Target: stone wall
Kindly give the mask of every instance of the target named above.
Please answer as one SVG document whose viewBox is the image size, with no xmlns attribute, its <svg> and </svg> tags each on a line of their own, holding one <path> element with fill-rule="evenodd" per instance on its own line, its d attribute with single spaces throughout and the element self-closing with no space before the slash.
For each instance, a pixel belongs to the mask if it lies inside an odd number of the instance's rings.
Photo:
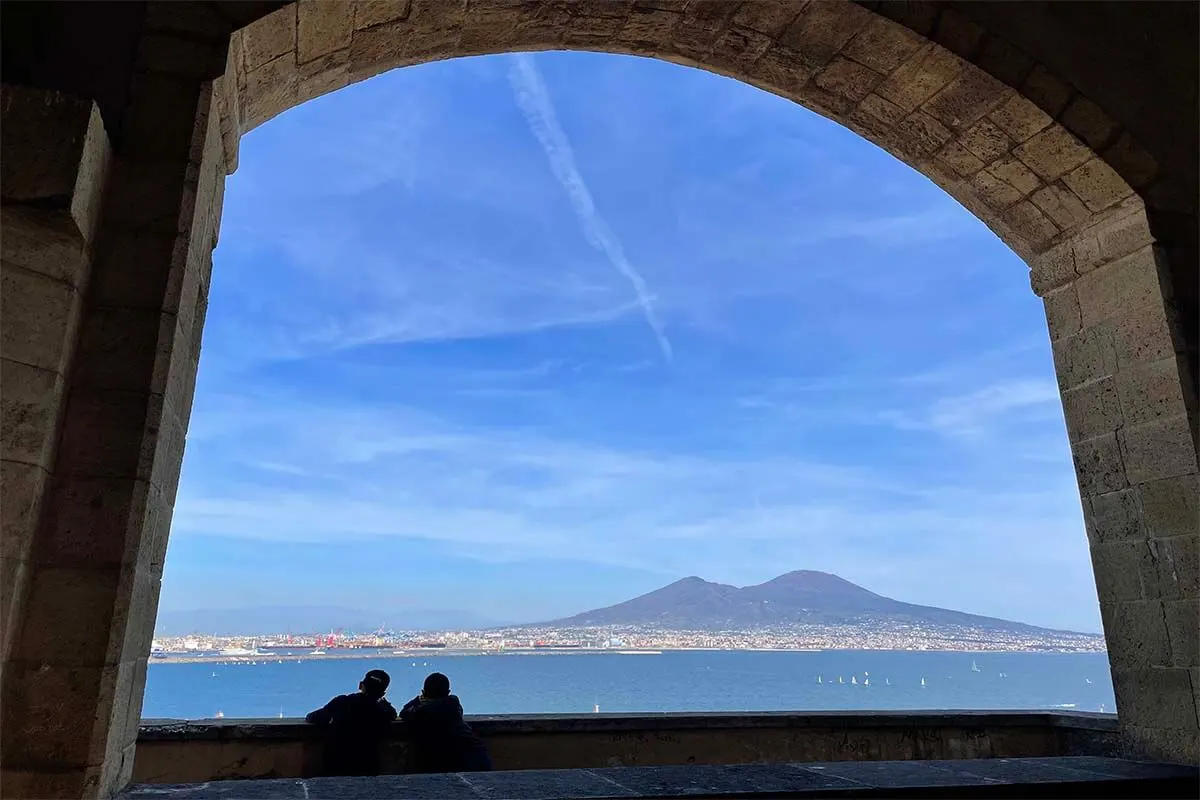
<svg viewBox="0 0 1200 800">
<path fill-rule="evenodd" d="M 597 715 L 580 716 L 520 715 L 469 718 L 486 742 L 498 769 L 553 769 L 684 764 L 732 764 L 856 760 L 904 760 L 1112 754 L 1115 746 L 1116 719 L 1106 715 L 1067 713 L 828 712 L 824 713 Z M 133 777 L 134 783 L 172 783 L 251 778 L 309 777 L 318 773 L 321 753 L 319 730 L 298 720 L 260 720 L 179 722 L 145 721 L 139 737 Z M 402 772 L 405 761 L 402 724 L 397 722 L 385 750 L 385 772 Z"/>
</svg>

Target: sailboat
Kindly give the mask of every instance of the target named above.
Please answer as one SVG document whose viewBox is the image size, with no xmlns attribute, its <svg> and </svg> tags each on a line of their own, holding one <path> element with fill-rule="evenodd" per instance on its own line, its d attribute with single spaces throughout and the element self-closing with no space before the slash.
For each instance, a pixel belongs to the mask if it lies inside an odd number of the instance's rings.
<svg viewBox="0 0 1200 800">
<path fill-rule="evenodd" d="M 838 678 L 838 682 L 839 684 L 843 684 L 844 682 L 844 680 L 842 676 L 839 676 Z"/>
<path fill-rule="evenodd" d="M 971 667 L 971 671 L 976 673 L 981 672 L 981 671 L 976 662 L 973 659 Z"/>
<path fill-rule="evenodd" d="M 822 676 L 820 675 L 819 674 L 817 681 L 818 684 L 822 684 L 823 682 Z"/>
<path fill-rule="evenodd" d="M 885 685 L 890 686 L 890 679 L 885 679 Z"/>
<path fill-rule="evenodd" d="M 851 680 L 851 684 L 853 685 L 857 685 L 857 681 L 855 676 L 852 676 Z"/>
<path fill-rule="evenodd" d="M 865 686 L 869 686 L 870 684 L 869 678 L 865 678 L 863 684 Z"/>
<path fill-rule="evenodd" d="M 921 680 L 920 685 L 923 687 L 927 686 L 926 685 L 926 681 L 924 677 L 922 677 Z"/>
</svg>

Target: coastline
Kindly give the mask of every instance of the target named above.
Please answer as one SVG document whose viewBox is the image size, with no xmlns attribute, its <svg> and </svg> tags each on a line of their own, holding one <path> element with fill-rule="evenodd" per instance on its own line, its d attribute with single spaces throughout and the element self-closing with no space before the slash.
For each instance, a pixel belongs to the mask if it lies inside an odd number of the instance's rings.
<svg viewBox="0 0 1200 800">
<path fill-rule="evenodd" d="M 217 653 L 194 655 L 177 654 L 151 655 L 148 664 L 247 664 L 330 660 L 409 659 L 427 660 L 432 657 L 538 656 L 604 655 L 609 656 L 652 655 L 678 652 L 761 652 L 824 653 L 881 652 L 914 653 L 954 653 L 972 655 L 1019 653 L 1024 654 L 1106 654 L 1106 649 L 1095 650 L 1051 648 L 1034 649 L 1000 648 L 928 648 L 914 649 L 876 648 L 740 648 L 664 647 L 651 649 L 553 648 L 536 649 L 516 648 L 501 650 L 471 649 L 438 649 L 395 651 L 387 648 L 357 648 L 314 655 L 310 652 L 264 652 L 251 655 L 222 655 Z"/>
</svg>

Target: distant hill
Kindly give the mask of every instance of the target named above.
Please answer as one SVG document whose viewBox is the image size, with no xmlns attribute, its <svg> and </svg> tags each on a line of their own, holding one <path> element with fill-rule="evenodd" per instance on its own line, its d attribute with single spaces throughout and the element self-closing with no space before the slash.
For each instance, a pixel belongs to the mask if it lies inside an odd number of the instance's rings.
<svg viewBox="0 0 1200 800">
<path fill-rule="evenodd" d="M 570 627 L 619 626 L 635 625 L 682 630 L 745 630 L 793 624 L 859 624 L 868 622 L 913 623 L 941 626 L 966 626 L 989 630 L 1044 632 L 1048 630 L 1026 624 L 950 610 L 901 602 L 879 595 L 835 575 L 816 571 L 801 570 L 788 573 L 761 584 L 743 587 L 711 582 L 692 576 L 616 605 L 586 612 L 548 624 Z"/>
<path fill-rule="evenodd" d="M 498 625 L 500 621 L 463 611 L 427 609 L 405 609 L 385 611 L 370 611 L 359 609 L 318 606 L 271 606 L 233 609 L 197 609 L 159 612 L 155 632 L 159 636 L 184 635 L 194 633 L 209 633 L 229 635 L 244 635 L 327 632 L 339 629 L 358 632 L 370 632 L 383 626 L 398 630 L 443 630 L 487 628 Z"/>
</svg>

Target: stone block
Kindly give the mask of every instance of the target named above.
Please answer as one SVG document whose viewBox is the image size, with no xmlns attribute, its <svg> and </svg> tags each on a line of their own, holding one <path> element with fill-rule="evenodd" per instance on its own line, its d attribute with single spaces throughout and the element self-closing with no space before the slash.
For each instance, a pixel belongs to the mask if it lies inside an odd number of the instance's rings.
<svg viewBox="0 0 1200 800">
<path fill-rule="evenodd" d="M 59 475 L 85 477 L 150 479 L 149 466 L 152 460 L 163 403 L 163 396 L 141 392 L 107 390 L 103 391 L 73 393 L 68 402 L 56 469 Z"/>
<path fill-rule="evenodd" d="M 99 764 L 103 756 L 102 726 L 91 716 L 80 718 L 81 710 L 96 709 L 97 700 L 115 686 L 116 668 L 99 665 L 69 665 L 58 662 L 13 664 L 5 667 L 5 715 L 27 722 L 19 731 L 5 725 L 2 732 L 6 771 L 23 767 L 68 773 L 91 764 Z M 5 783 L 6 796 L 20 796 L 9 794 L 10 786 Z M 31 795 L 39 797 L 64 795 Z"/>
<path fill-rule="evenodd" d="M 76 287 L 80 285 L 87 271 L 85 244 L 73 222 L 68 220 L 64 214 L 22 205 L 5 205 L 0 208 L 0 229 L 4 230 L 0 242 L 0 253 L 4 263 L 15 265 Z"/>
<path fill-rule="evenodd" d="M 971 185 L 985 202 L 994 209 L 1004 209 L 1020 201 L 1023 195 L 1005 182 L 984 169 L 971 177 Z"/>
<path fill-rule="evenodd" d="M 1184 535 L 1160 539 L 1148 539 L 1141 565 L 1143 590 L 1147 598 L 1157 598 L 1165 600 L 1196 598 L 1200 592 L 1200 537 Z"/>
<path fill-rule="evenodd" d="M 1173 665 L 1179 667 L 1200 667 L 1200 598 L 1193 597 L 1179 600 L 1164 601 L 1164 608 Z"/>
<path fill-rule="evenodd" d="M 1159 176 L 1160 170 L 1157 163 L 1147 150 L 1134 140 L 1128 132 L 1122 132 L 1112 144 L 1102 154 L 1106 162 L 1112 166 L 1133 189 L 1141 191 L 1148 186 Z"/>
<path fill-rule="evenodd" d="M 1126 752 L 1138 758 L 1152 761 L 1192 765 L 1200 764 L 1200 728 L 1164 728 L 1122 723 L 1122 737 L 1126 745 Z"/>
<path fill-rule="evenodd" d="M 1177 416 L 1159 419 L 1137 425 L 1128 425 L 1119 432 L 1122 459 L 1125 466 L 1125 471 L 1131 484 L 1137 484 L 1167 478 L 1192 474 L 1197 471 L 1196 453 L 1186 413 Z"/>
<path fill-rule="evenodd" d="M 284 56 L 266 63 L 248 74 L 246 99 L 243 109 L 243 132 L 250 130 L 295 105 L 298 93 L 299 78 L 297 68 L 292 58 Z M 370 74 L 376 74 L 398 64 L 392 65 L 379 64 Z"/>
<path fill-rule="evenodd" d="M 28 558 L 39 519 L 39 511 L 42 505 L 43 492 L 49 479 L 47 470 L 31 464 L 2 460 L 0 464 L 0 520 L 0 556 L 9 559 L 24 560 Z"/>
<path fill-rule="evenodd" d="M 1181 476 L 1143 483 L 1137 486 L 1137 490 L 1142 520 L 1150 537 L 1165 538 L 1179 536 L 1200 536 L 1200 475 L 1190 474 Z"/>
<path fill-rule="evenodd" d="M 841 54 L 884 75 L 889 74 L 910 58 L 922 46 L 922 39 L 908 28 L 881 17 L 876 17 L 848 43 Z M 752 6 L 757 4 L 748 3 L 744 6 Z"/>
<path fill-rule="evenodd" d="M 1112 323 L 1104 322 L 1083 329 L 1080 333 L 1055 341 L 1052 346 L 1060 389 L 1065 391 L 1085 383 L 1113 375 L 1117 370 L 1118 362 L 1114 329 Z"/>
<path fill-rule="evenodd" d="M 82 323 L 78 353 L 71 384 L 89 390 L 122 390 L 161 393 L 165 390 L 166 370 L 159 365 L 168 355 L 173 342 L 177 316 L 153 309 L 101 307 L 90 309 Z"/>
<path fill-rule="evenodd" d="M 763 87 L 787 97 L 798 99 L 804 97 L 805 87 L 813 72 L 811 68 L 804 66 L 799 55 L 792 51 L 777 45 L 766 52 L 754 66 L 754 72 Z"/>
<path fill-rule="evenodd" d="M 916 160 L 933 153 L 950 139 L 952 134 L 940 122 L 918 111 L 907 116 L 896 126 L 897 144 L 897 155 Z"/>
<path fill-rule="evenodd" d="M 1143 600 L 1140 567 L 1144 543 L 1137 541 L 1115 541 L 1091 545 L 1090 549 L 1097 594 L 1100 602 L 1112 604 Z"/>
<path fill-rule="evenodd" d="M 875 92 L 909 112 L 915 111 L 960 74 L 964 67 L 964 63 L 947 50 L 929 43 L 892 72 Z"/>
<path fill-rule="evenodd" d="M 1093 211 L 1101 211 L 1114 205 L 1131 195 L 1133 191 L 1115 170 L 1100 158 L 1092 158 L 1080 166 L 1063 176 L 1062 181 Z"/>
<path fill-rule="evenodd" d="M 1015 148 L 1013 152 L 1023 163 L 1048 182 L 1055 180 L 1085 163 L 1091 156 L 1090 150 L 1059 125 L 1050 125 Z"/>
<path fill-rule="evenodd" d="M 1033 62 L 1030 56 L 1000 37 L 992 36 L 985 41 L 982 50 L 974 60 L 978 67 L 1010 87 L 1018 87 L 1033 68 Z"/>
<path fill-rule="evenodd" d="M 761 2 L 745 3 L 740 4 L 730 21 L 735 25 L 759 32 L 773 39 L 778 37 L 798 16 L 806 10 L 806 4 L 797 3 L 792 0 L 762 0 Z M 637 13 L 639 9 L 635 7 L 632 13 Z"/>
<path fill-rule="evenodd" d="M 1153 247 L 1146 247 L 1141 250 L 1107 264 L 1098 267 L 1081 276 L 1076 282 L 1083 322 L 1085 327 L 1116 317 L 1129 310 L 1140 309 L 1162 304 L 1162 290 L 1159 282 L 1157 262 Z"/>
<path fill-rule="evenodd" d="M 983 28 L 952 8 L 945 8 L 938 18 L 936 32 L 934 38 L 941 45 L 965 60 L 971 60 L 979 48 L 985 34 Z"/>
<path fill-rule="evenodd" d="M 1021 95 L 1013 93 L 1004 102 L 988 114 L 989 121 L 1016 143 L 1024 142 L 1050 126 L 1054 120 L 1035 104 Z"/>
<path fill-rule="evenodd" d="M 3 390 L 0 394 L 0 458 L 37 465 L 49 470 L 53 459 L 53 448 L 57 439 L 58 417 L 63 399 L 64 381 L 59 373 L 3 358 L 2 362 Z"/>
<path fill-rule="evenodd" d="M 1163 303 L 1153 303 L 1146 306 L 1125 309 L 1111 321 L 1102 324 L 1111 324 L 1114 351 L 1120 368 L 1140 363 L 1157 361 L 1173 354 L 1175 350 Z"/>
<path fill-rule="evenodd" d="M 77 325 L 79 297 L 72 285 L 4 263 L 0 268 L 0 316 L 3 320 L 0 330 L 0 353 L 4 358 L 59 373 L 64 371 L 67 354 Z"/>
<path fill-rule="evenodd" d="M 861 102 L 882 79 L 882 76 L 869 68 L 858 63 L 841 57 L 836 57 L 813 77 L 813 82 L 820 88 L 848 99 L 855 104 Z"/>
<path fill-rule="evenodd" d="M 22 559 L 0 556 L 0 662 L 7 665 L 12 642 L 20 625 L 24 594 L 28 570 L 28 562 Z"/>
<path fill-rule="evenodd" d="M 774 43 L 772 39 L 760 33 L 745 28 L 730 27 L 723 32 L 714 45 L 712 54 L 715 64 L 735 65 L 739 68 L 744 68 L 758 60 Z"/>
<path fill-rule="evenodd" d="M 1021 93 L 1052 117 L 1057 117 L 1068 105 L 1075 92 L 1073 88 L 1043 65 L 1037 64 L 1030 72 L 1021 87 Z"/>
<path fill-rule="evenodd" d="M 1065 231 L 1075 229 L 1089 222 L 1092 215 L 1090 211 L 1076 195 L 1059 184 L 1056 183 L 1044 186 L 1031 195 L 1031 200 L 1056 226 Z"/>
<path fill-rule="evenodd" d="M 1120 716 L 1123 724 L 1170 729 L 1197 729 L 1196 709 L 1191 689 L 1190 678 L 1187 669 L 1166 667 L 1156 668 L 1113 669 L 1114 687 L 1118 700 Z"/>
<path fill-rule="evenodd" d="M 1089 540 L 1093 545 L 1145 539 L 1147 532 L 1143 519 L 1140 496 L 1135 489 L 1123 489 L 1084 498 L 1085 526 Z"/>
<path fill-rule="evenodd" d="M 1077 95 L 1071 100 L 1062 114 L 1060 121 L 1069 131 L 1095 151 L 1100 152 L 1113 140 L 1118 129 L 1117 124 L 1096 104 L 1082 95 Z"/>
<path fill-rule="evenodd" d="M 1070 440 L 1075 443 L 1114 432 L 1122 427 L 1123 420 L 1115 378 L 1107 377 L 1068 390 L 1062 393 L 1064 416 Z"/>
<path fill-rule="evenodd" d="M 64 93 L 5 84 L 3 88 L 3 112 L 0 125 L 6 132 L 0 145 L 0 186 L 5 204 L 28 203 L 68 212 L 82 241 L 90 241 L 98 219 L 111 152 L 102 119 L 94 103 Z"/>
<path fill-rule="evenodd" d="M 113 163 L 107 221 L 128 229 L 136 229 L 140 232 L 179 233 L 189 231 L 194 212 L 194 186 L 189 186 L 187 180 L 188 162 L 181 158 L 174 161 L 135 162 L 118 158 Z M 97 262 L 92 274 L 97 275 L 105 267 L 103 262 Z"/>
<path fill-rule="evenodd" d="M 354 23 L 355 4 L 338 0 L 302 0 L 298 3 L 297 64 L 304 64 L 318 58 L 349 47 Z"/>
<path fill-rule="evenodd" d="M 141 527 L 146 516 L 161 499 L 159 491 L 146 480 L 120 478 L 65 478 L 57 481 L 45 514 L 44 540 L 39 547 L 40 563 L 57 566 L 91 567 L 118 567 L 136 562 L 141 544 Z"/>
<path fill-rule="evenodd" d="M 122 144 L 138 153 L 141 157 L 166 160 L 181 160 L 189 154 L 194 130 L 201 111 L 200 96 L 195 79 L 184 79 L 174 75 L 150 74 L 136 74 L 130 84 L 130 97 L 122 124 Z"/>
<path fill-rule="evenodd" d="M 1072 452 L 1074 464 L 1081 493 L 1086 496 L 1098 495 L 1117 491 L 1126 487 L 1127 483 L 1116 433 L 1111 433 L 1093 438 L 1072 443 Z"/>
<path fill-rule="evenodd" d="M 1029 259 L 1031 284 L 1033 290 L 1038 296 L 1045 297 L 1049 292 L 1071 285 L 1076 276 L 1076 253 L 1072 240 L 1058 244 Z"/>
<path fill-rule="evenodd" d="M 625 24 L 617 38 L 621 42 L 632 51 L 654 55 L 665 49 L 672 38 L 674 29 L 679 22 L 680 15 L 676 10 L 634 6 L 631 10 Z M 764 7 L 770 4 L 744 4 L 741 8 Z"/>
<path fill-rule="evenodd" d="M 1009 152 L 1014 143 L 1005 132 L 989 119 L 983 119 L 962 132 L 958 138 L 963 147 L 986 163 L 990 163 Z"/>
<path fill-rule="evenodd" d="M 938 158 L 959 176 L 967 178 L 980 171 L 984 166 L 984 162 L 969 151 L 957 140 L 950 140 L 938 153 Z"/>
<path fill-rule="evenodd" d="M 124 578 L 120 567 L 59 567 L 39 566 L 30 576 L 24 616 L 25 625 L 14 649 L 14 657 L 29 663 L 41 663 L 59 666 L 101 666 L 119 661 L 121 641 L 127 608 L 121 598 Z"/>
<path fill-rule="evenodd" d="M 405 20 L 410 14 L 412 5 L 411 0 L 362 0 L 353 3 L 353 24 L 355 29 L 363 29 L 386 23 Z"/>
<path fill-rule="evenodd" d="M 1059 233 L 1058 229 L 1030 200 L 1023 200 L 1004 210 L 1001 215 L 1001 220 L 1016 234 L 1023 238 L 1028 246 L 1036 250 L 1049 241 Z"/>
<path fill-rule="evenodd" d="M 1099 243 L 1101 257 L 1105 260 L 1113 260 L 1142 249 L 1155 241 L 1149 229 L 1144 207 L 1138 202 L 1130 212 L 1107 220 L 1097 227 L 1096 232 Z"/>
<path fill-rule="evenodd" d="M 97 272 L 89 286 L 90 296 L 96 305 L 159 311 L 174 314 L 178 309 L 178 297 L 186 266 L 188 238 L 173 232 L 143 232 L 139 233 L 118 233 L 106 239 L 103 248 L 97 252 L 97 258 L 105 260 L 106 268 Z"/>
<path fill-rule="evenodd" d="M 243 30 L 243 54 L 247 75 L 266 64 L 287 54 L 295 52 L 297 45 L 297 7 L 293 3 L 257 20 Z M 294 56 L 289 60 L 295 61 Z"/>
<path fill-rule="evenodd" d="M 780 34 L 778 43 L 799 53 L 810 66 L 819 67 L 829 62 L 858 33 L 868 27 L 875 15 L 861 7 L 853 4 L 827 3 L 817 2 L 811 5 Z"/>
<path fill-rule="evenodd" d="M 1039 178 L 1017 159 L 1010 157 L 1001 157 L 987 167 L 987 171 L 1010 186 L 1021 196 L 1029 195 L 1041 185 Z"/>
<path fill-rule="evenodd" d="M 1155 362 L 1134 364 L 1123 368 L 1117 373 L 1116 381 L 1123 417 L 1127 424 L 1134 425 L 1160 418 L 1169 417 L 1186 413 L 1181 377 L 1187 374 L 1187 366 L 1182 356 L 1172 356 Z"/>
<path fill-rule="evenodd" d="M 1163 667 L 1170 663 L 1170 652 L 1163 612 L 1162 601 L 1154 599 L 1118 602 L 1105 602 L 1102 598 L 1100 605 L 1109 659 L 1115 678 L 1117 674 Z"/>
<path fill-rule="evenodd" d="M 968 66 L 924 104 L 923 108 L 927 113 L 953 130 L 969 126 L 980 120 L 997 106 L 1011 91 L 997 80 L 974 66 Z"/>
</svg>

